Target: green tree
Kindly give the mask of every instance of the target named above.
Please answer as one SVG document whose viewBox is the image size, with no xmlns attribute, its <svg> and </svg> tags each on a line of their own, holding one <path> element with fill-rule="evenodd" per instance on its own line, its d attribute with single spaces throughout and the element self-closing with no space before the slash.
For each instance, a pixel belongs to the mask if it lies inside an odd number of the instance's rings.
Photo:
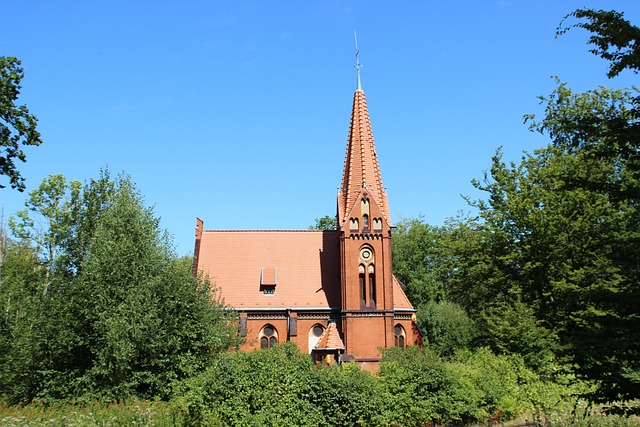
<svg viewBox="0 0 640 427">
<path fill-rule="evenodd" d="M 564 35 L 570 28 L 582 28 L 592 33 L 587 43 L 595 46 L 590 52 L 610 62 L 610 68 L 607 75 L 611 78 L 617 76 L 623 69 L 630 69 L 636 74 L 640 68 L 640 29 L 623 18 L 624 14 L 613 10 L 609 11 L 589 9 L 578 9 L 565 17 L 556 31 L 556 36 Z M 575 18 L 582 21 L 569 26 L 565 26 L 565 20 Z"/>
<path fill-rule="evenodd" d="M 225 350 L 234 343 L 237 327 L 234 323 L 233 314 L 212 298 L 213 292 L 208 282 L 192 276 L 189 260 L 176 258 L 168 234 L 161 230 L 152 210 L 143 206 L 143 201 L 128 177 L 119 177 L 115 184 L 113 198 L 100 216 L 88 248 L 78 280 L 76 297 L 81 307 L 79 311 L 84 317 L 84 330 L 77 331 L 83 338 L 84 353 L 91 355 L 91 362 L 82 378 L 82 383 L 89 385 L 98 396 L 114 399 L 137 395 L 145 397 L 168 396 L 170 383 L 188 376 L 203 368 L 213 353 Z"/>
<path fill-rule="evenodd" d="M 470 313 L 476 310 L 480 306 L 485 297 L 476 295 L 478 282 L 484 282 L 489 275 L 485 268 L 487 264 L 483 257 L 489 256 L 483 249 L 482 235 L 479 231 L 479 225 L 476 220 L 462 215 L 447 220 L 444 226 L 432 226 L 419 219 L 404 219 L 397 224 L 393 234 L 393 256 L 394 274 L 406 286 L 408 296 L 416 307 L 432 302 L 439 302 L 446 300 L 461 304 Z"/>
<path fill-rule="evenodd" d="M 332 217 L 327 215 L 320 218 L 315 218 L 315 224 L 308 227 L 311 230 L 325 230 L 330 231 L 337 230 L 337 221 L 336 217 Z"/>
<path fill-rule="evenodd" d="M 111 182 L 103 172 L 101 178 L 72 193 L 63 205 L 65 230 L 63 239 L 57 240 L 56 261 L 47 280 L 49 292 L 33 292 L 27 289 L 38 289 L 45 277 L 45 269 L 35 255 L 40 253 L 38 246 L 23 238 L 25 256 L 32 253 L 19 270 L 18 258 L 7 257 L 4 269 L 22 272 L 13 281 L 12 293 L 1 292 L 2 302 L 11 308 L 4 317 L 4 328 L 11 336 L 0 344 L 0 395 L 7 403 L 27 403 L 34 399 L 44 401 L 95 398 L 118 400 L 131 396 L 149 398 L 169 396 L 173 382 L 183 379 L 204 368 L 215 354 L 236 344 L 237 327 L 234 314 L 218 302 L 208 280 L 192 276 L 191 259 L 177 257 L 168 234 L 162 230 L 151 209 L 144 207 L 142 198 L 128 177 L 122 176 Z M 35 259 L 43 280 L 28 277 L 30 259 Z M 56 218 L 58 210 L 40 209 L 40 214 Z M 43 235 L 57 235 L 50 229 L 45 229 Z M 30 285 L 19 291 L 20 285 L 28 280 Z"/>
<path fill-rule="evenodd" d="M 447 261 L 447 249 L 444 241 L 447 236 L 444 228 L 427 225 L 422 219 L 404 219 L 396 224 L 396 228 L 392 234 L 393 244 L 393 250 L 392 255 L 393 259 L 394 275 L 406 286 L 407 294 L 415 306 L 419 306 L 435 300 L 443 299 L 445 292 L 445 283 L 448 270 Z"/>
<path fill-rule="evenodd" d="M 576 94 L 560 82 L 550 97 L 543 99 L 547 106 L 544 118 L 537 123 L 531 116 L 531 129 L 550 135 L 552 142 L 549 146 L 524 155 L 520 164 L 504 164 L 499 153 L 494 158 L 490 172 L 483 182 L 475 182 L 476 187 L 487 193 L 487 200 L 477 202 L 481 217 L 497 285 L 488 289 L 496 296 L 487 300 L 489 307 L 521 302 L 532 309 L 539 326 L 557 334 L 566 354 L 578 367 L 580 374 L 601 382 L 600 399 L 637 396 L 640 391 L 637 375 L 640 357 L 640 338 L 636 327 L 640 310 L 640 291 L 637 286 L 640 261 L 638 249 L 640 224 L 638 192 L 640 182 L 635 157 L 626 155 L 629 133 L 621 131 L 635 127 L 638 119 L 632 110 L 633 98 L 628 90 L 601 89 Z"/>
<path fill-rule="evenodd" d="M 37 118 L 30 113 L 26 105 L 15 105 L 21 90 L 20 82 L 24 76 L 24 71 L 19 60 L 14 57 L 0 56 L 0 174 L 7 177 L 12 188 L 22 192 L 25 188 L 24 180 L 16 166 L 16 160 L 26 161 L 26 155 L 20 146 L 37 146 L 41 144 L 41 138 L 37 128 Z M 5 188 L 4 184 L 0 184 L 0 188 Z"/>
<path fill-rule="evenodd" d="M 426 344 L 439 355 L 447 357 L 453 355 L 456 350 L 465 349 L 469 348 L 476 335 L 476 327 L 474 323 L 461 306 L 455 303 L 447 301 L 441 301 L 439 302 L 431 301 L 418 308 L 417 318 L 420 325 L 425 334 Z"/>
<path fill-rule="evenodd" d="M 28 240 L 34 244 L 46 269 L 48 279 L 42 291 L 46 294 L 49 283 L 47 283 L 55 267 L 55 262 L 61 250 L 61 244 L 69 232 L 71 217 L 71 206 L 78 198 L 81 187 L 80 181 L 67 181 L 63 175 L 59 174 L 49 176 L 43 180 L 39 187 L 33 190 L 25 202 L 26 209 L 17 212 L 8 222 L 13 235 L 20 239 Z"/>
<path fill-rule="evenodd" d="M 484 333 L 481 340 L 482 344 L 489 346 L 495 353 L 510 355 L 521 355 L 527 366 L 539 373 L 543 373 L 549 376 L 553 375 L 557 365 L 554 354 L 559 351 L 558 339 L 553 332 L 544 327 L 542 322 L 536 318 L 532 308 L 520 302 L 511 304 L 492 307 L 484 313 L 479 322 Z"/>
</svg>

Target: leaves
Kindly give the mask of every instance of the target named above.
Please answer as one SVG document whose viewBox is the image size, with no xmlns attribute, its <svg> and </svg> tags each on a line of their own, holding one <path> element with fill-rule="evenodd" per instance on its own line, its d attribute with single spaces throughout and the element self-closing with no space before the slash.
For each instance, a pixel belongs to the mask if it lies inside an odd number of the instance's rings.
<svg viewBox="0 0 640 427">
<path fill-rule="evenodd" d="M 8 176 L 11 187 L 21 192 L 25 190 L 24 179 L 19 172 L 16 165 L 16 160 L 26 162 L 26 155 L 20 145 L 27 145 L 38 146 L 43 142 L 37 129 L 37 118 L 31 114 L 26 106 L 15 104 L 20 93 L 20 84 L 24 74 L 20 61 L 14 57 L 0 56 L 0 175 Z M 5 188 L 4 184 L 0 184 L 0 188 Z"/>
<path fill-rule="evenodd" d="M 556 32 L 556 37 L 565 34 L 570 28 L 582 28 L 587 30 L 591 33 L 588 43 L 595 46 L 590 52 L 610 62 L 610 68 L 607 75 L 611 78 L 617 76 L 623 69 L 630 69 L 636 74 L 640 68 L 640 55 L 638 51 L 640 44 L 640 29 L 623 18 L 624 13 L 613 10 L 609 11 L 589 9 L 578 9 L 564 17 Z M 566 27 L 564 22 L 570 18 L 586 20 Z"/>
<path fill-rule="evenodd" d="M 192 276 L 191 259 L 176 257 L 168 234 L 161 229 L 152 209 L 144 207 L 144 202 L 129 178 L 121 175 L 113 182 L 104 171 L 101 178 L 86 185 L 67 184 L 63 176 L 50 177 L 31 195 L 28 214 L 37 213 L 44 227 L 36 230 L 27 220 L 13 225 L 23 235 L 22 246 L 12 246 L 6 270 L 17 273 L 2 281 L 0 300 L 6 307 L 3 326 L 7 339 L 0 342 L 0 372 L 1 397 L 10 402 L 73 400 L 100 398 L 106 401 L 120 400 L 132 396 L 148 398 L 169 396 L 173 382 L 189 377 L 205 367 L 214 354 L 237 345 L 235 315 L 212 297 L 215 293 L 209 281 Z M 42 245 L 38 241 L 56 247 L 39 260 Z M 27 274 L 35 261 L 37 274 Z M 43 283 L 50 291 L 40 292 Z"/>
</svg>

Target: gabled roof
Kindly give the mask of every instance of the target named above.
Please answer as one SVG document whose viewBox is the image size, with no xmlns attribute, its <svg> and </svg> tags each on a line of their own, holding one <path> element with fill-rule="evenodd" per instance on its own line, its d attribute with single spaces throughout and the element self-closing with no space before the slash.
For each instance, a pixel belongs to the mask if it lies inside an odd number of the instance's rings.
<svg viewBox="0 0 640 427">
<path fill-rule="evenodd" d="M 314 349 L 325 350 L 344 350 L 345 348 L 343 341 L 340 337 L 339 332 L 335 323 L 331 322 L 320 337 Z"/>
<path fill-rule="evenodd" d="M 382 181 L 364 91 L 357 89 L 354 95 L 351 120 L 341 186 L 338 196 L 338 208 L 339 226 L 343 225 L 352 209 L 358 196 L 365 186 L 368 193 L 378 206 L 386 220 L 390 223 L 390 218 L 387 197 Z"/>
<path fill-rule="evenodd" d="M 393 275 L 393 291 L 394 309 L 398 310 L 399 309 L 407 309 L 412 311 L 416 311 L 409 300 L 399 280 Z"/>
<path fill-rule="evenodd" d="M 197 271 L 208 275 L 213 285 L 217 287 L 226 304 L 238 310 L 263 309 L 327 309 L 340 307 L 339 243 L 337 231 L 298 230 L 300 231 L 201 230 L 197 263 Z M 265 285 L 274 288 L 272 293 L 265 292 Z"/>
</svg>

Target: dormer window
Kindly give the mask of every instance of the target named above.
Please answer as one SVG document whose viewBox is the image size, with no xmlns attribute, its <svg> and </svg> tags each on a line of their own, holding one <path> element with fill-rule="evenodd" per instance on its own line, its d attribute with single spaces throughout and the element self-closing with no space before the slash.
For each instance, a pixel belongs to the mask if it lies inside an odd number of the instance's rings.
<svg viewBox="0 0 640 427">
<path fill-rule="evenodd" d="M 261 267 L 260 284 L 260 289 L 264 295 L 274 295 L 277 282 L 277 267 L 269 268 Z"/>
<path fill-rule="evenodd" d="M 265 295 L 274 295 L 275 293 L 275 285 L 262 285 L 261 287 L 264 294 Z"/>
</svg>

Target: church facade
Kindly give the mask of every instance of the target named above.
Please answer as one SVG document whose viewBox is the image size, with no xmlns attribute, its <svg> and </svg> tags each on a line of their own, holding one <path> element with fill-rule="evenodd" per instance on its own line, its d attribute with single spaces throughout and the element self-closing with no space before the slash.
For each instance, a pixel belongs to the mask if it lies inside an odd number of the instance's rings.
<svg viewBox="0 0 640 427">
<path fill-rule="evenodd" d="M 358 72 L 358 86 L 354 94 L 351 120 L 341 185 L 337 198 L 337 230 L 206 230 L 202 220 L 196 219 L 196 238 L 194 254 L 194 273 L 208 276 L 228 305 L 237 311 L 239 318 L 239 332 L 247 338 L 242 350 L 267 349 L 278 343 L 290 341 L 319 362 L 331 363 L 343 360 L 355 360 L 365 367 L 376 369 L 383 348 L 421 344 L 421 335 L 415 321 L 415 310 L 392 271 L 391 223 L 387 195 L 382 182 L 365 95 L 361 87 Z"/>
</svg>

